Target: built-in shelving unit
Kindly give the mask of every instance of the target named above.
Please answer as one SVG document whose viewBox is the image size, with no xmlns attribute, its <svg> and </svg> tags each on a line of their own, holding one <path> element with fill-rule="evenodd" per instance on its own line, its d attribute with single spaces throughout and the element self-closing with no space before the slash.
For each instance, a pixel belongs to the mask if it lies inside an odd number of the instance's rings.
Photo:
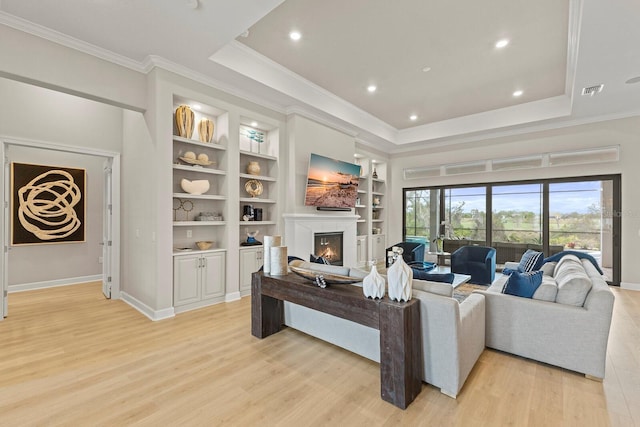
<svg viewBox="0 0 640 427">
<path fill-rule="evenodd" d="M 175 311 L 179 312 L 201 307 L 223 301 L 225 297 L 227 237 L 226 233 L 228 209 L 227 202 L 228 198 L 227 183 L 228 159 L 227 147 L 223 144 L 228 141 L 229 115 L 225 110 L 198 102 L 201 110 L 192 109 L 194 117 L 194 130 L 190 137 L 180 136 L 174 118 L 172 142 L 172 191 L 173 205 L 174 305 Z M 193 194 L 186 191 L 181 184 L 183 180 L 194 181 L 208 181 L 209 187 L 203 194 Z M 211 120 L 214 125 L 214 133 L 210 141 L 199 141 L 198 126 L 201 120 Z M 181 105 L 192 106 L 195 102 L 176 95 L 173 101 L 173 112 Z M 195 244 L 199 241 L 213 242 L 211 248 L 202 250 Z M 197 220 L 212 217 L 220 220 Z"/>
<path fill-rule="evenodd" d="M 354 162 L 361 165 L 361 174 L 358 192 L 358 200 L 354 210 L 360 217 L 357 221 L 357 236 L 358 264 L 362 267 L 367 265 L 367 261 L 374 259 L 380 261 L 384 260 L 386 244 L 386 217 L 385 213 L 386 179 L 387 172 L 386 163 L 367 155 L 357 153 L 354 157 Z"/>
</svg>

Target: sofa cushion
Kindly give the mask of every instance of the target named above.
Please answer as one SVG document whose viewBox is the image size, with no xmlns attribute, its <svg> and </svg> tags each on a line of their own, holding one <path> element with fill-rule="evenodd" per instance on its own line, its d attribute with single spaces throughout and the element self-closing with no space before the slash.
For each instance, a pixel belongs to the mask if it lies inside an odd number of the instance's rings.
<svg viewBox="0 0 640 427">
<path fill-rule="evenodd" d="M 414 278 L 412 284 L 413 289 L 449 297 L 452 297 L 453 293 L 453 288 L 450 284 L 430 281 L 422 280 Z"/>
<path fill-rule="evenodd" d="M 415 269 L 411 269 L 413 270 L 413 278 L 428 281 L 449 283 L 449 284 L 453 283 L 455 277 L 453 273 L 431 273 L 427 271 Z"/>
<path fill-rule="evenodd" d="M 509 277 L 504 287 L 503 293 L 527 298 L 532 298 L 532 297 L 542 282 L 543 273 L 540 271 L 519 273 L 518 271 L 514 271 Z"/>
<path fill-rule="evenodd" d="M 555 302 L 557 294 L 558 289 L 557 284 L 554 278 L 550 275 L 544 274 L 544 271 L 542 277 L 542 282 L 533 295 L 533 299 L 551 302 Z"/>
<path fill-rule="evenodd" d="M 544 257 L 544 253 L 540 252 L 530 249 L 528 249 L 522 256 L 520 262 L 517 269 L 521 272 L 528 272 L 532 271 L 539 270 L 543 263 Z"/>
<path fill-rule="evenodd" d="M 543 275 L 549 276 L 553 277 L 557 263 L 558 262 L 545 262 L 540 268 L 541 271 L 543 271 Z"/>
<path fill-rule="evenodd" d="M 578 306 L 583 306 L 586 298 L 592 286 L 592 282 L 585 270 L 580 260 L 576 257 L 572 255 L 565 255 L 558 263 L 555 269 L 554 278 L 556 281 L 558 288 L 556 299 L 556 303 Z"/>
</svg>

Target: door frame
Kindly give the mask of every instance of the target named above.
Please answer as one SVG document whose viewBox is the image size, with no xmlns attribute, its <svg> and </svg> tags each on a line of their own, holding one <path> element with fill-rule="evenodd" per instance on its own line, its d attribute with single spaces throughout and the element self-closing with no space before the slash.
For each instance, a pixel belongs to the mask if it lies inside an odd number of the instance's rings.
<svg viewBox="0 0 640 427">
<path fill-rule="evenodd" d="M 9 167 L 7 156 L 11 146 L 27 147 L 48 150 L 93 156 L 110 160 L 112 172 L 111 181 L 112 211 L 111 219 L 112 241 L 112 255 L 110 272 L 103 271 L 102 275 L 109 274 L 111 278 L 111 299 L 120 299 L 120 250 L 121 246 L 120 227 L 121 195 L 120 196 L 121 153 L 85 147 L 73 146 L 49 142 L 0 136 L 0 157 L 3 167 L 4 184 L 0 190 L 2 197 L 3 205 L 0 211 L 0 239 L 2 255 L 0 259 L 0 295 L 2 296 L 0 306 L 0 322 L 7 314 L 8 284 L 8 272 L 9 268 L 8 253 L 11 248 L 9 239 L 10 233 L 9 229 L 10 223 L 10 195 L 8 171 Z M 108 217 L 104 216 L 103 221 L 109 221 Z"/>
</svg>

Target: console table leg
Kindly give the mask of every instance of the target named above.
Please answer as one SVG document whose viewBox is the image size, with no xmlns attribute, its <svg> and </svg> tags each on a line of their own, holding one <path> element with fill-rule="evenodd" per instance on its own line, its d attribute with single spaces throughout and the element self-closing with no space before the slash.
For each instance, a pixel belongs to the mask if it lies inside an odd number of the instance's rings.
<svg viewBox="0 0 640 427">
<path fill-rule="evenodd" d="M 381 394 L 382 399 L 404 409 L 410 404 L 421 391 L 422 383 L 422 349 L 420 331 L 420 319 L 419 304 L 413 304 L 407 311 L 396 305 L 381 303 L 380 308 Z"/>
<path fill-rule="evenodd" d="M 255 273 L 252 277 L 251 312 L 251 332 L 253 336 L 260 338 L 264 338 L 281 330 L 284 322 L 284 305 L 283 301 L 268 296 L 262 295 L 261 288 L 261 276 Z"/>
</svg>

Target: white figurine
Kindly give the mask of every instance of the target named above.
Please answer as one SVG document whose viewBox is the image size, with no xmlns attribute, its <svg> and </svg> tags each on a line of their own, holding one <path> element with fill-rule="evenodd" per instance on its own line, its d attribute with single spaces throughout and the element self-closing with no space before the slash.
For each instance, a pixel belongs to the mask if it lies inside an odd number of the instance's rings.
<svg viewBox="0 0 640 427">
<path fill-rule="evenodd" d="M 387 277 L 389 285 L 389 299 L 396 301 L 403 301 L 405 302 L 410 300 L 412 295 L 412 289 L 413 271 L 404 261 L 402 257 L 400 256 L 387 271 Z"/>
<path fill-rule="evenodd" d="M 365 297 L 375 299 L 383 299 L 385 292 L 385 280 L 383 276 L 378 273 L 375 263 L 373 261 L 371 271 L 363 280 L 363 292 Z"/>
</svg>

